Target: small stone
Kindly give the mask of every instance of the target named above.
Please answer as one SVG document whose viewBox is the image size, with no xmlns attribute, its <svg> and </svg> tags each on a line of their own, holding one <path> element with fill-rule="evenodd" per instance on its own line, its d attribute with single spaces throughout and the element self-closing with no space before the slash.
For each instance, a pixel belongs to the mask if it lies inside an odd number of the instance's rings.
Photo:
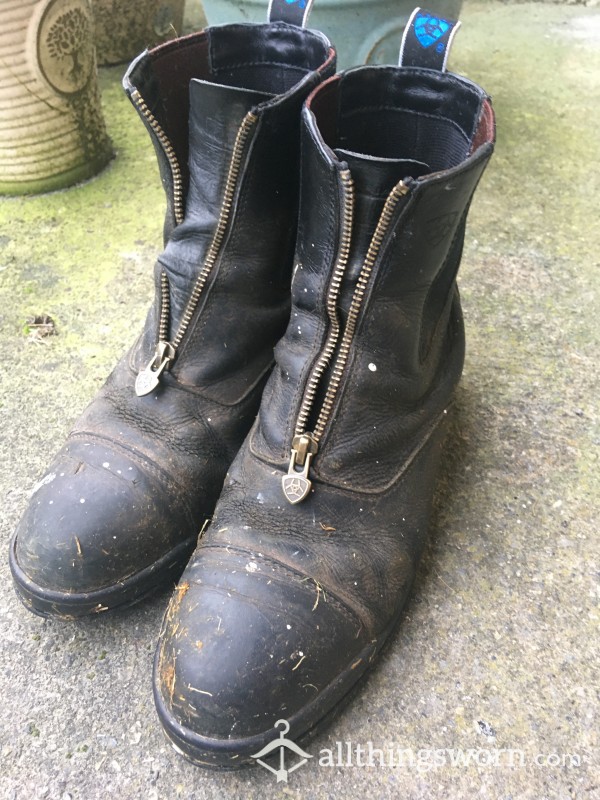
<svg viewBox="0 0 600 800">
<path fill-rule="evenodd" d="M 480 732 L 489 737 L 495 738 L 496 734 L 494 728 L 487 722 L 480 720 L 478 724 Z"/>
</svg>

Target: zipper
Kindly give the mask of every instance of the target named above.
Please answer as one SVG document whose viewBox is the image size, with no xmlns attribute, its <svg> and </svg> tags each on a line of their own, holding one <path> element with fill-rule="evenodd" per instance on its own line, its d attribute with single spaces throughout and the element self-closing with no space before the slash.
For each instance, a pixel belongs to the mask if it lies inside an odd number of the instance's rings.
<svg viewBox="0 0 600 800">
<path fill-rule="evenodd" d="M 319 445 L 332 413 L 344 373 L 369 281 L 384 239 L 399 201 L 409 193 L 410 187 L 401 180 L 387 197 L 372 237 L 357 280 L 341 340 L 338 345 L 340 330 L 337 312 L 337 303 L 341 285 L 346 269 L 352 233 L 354 202 L 352 178 L 349 171 L 341 172 L 343 206 L 341 243 L 332 279 L 328 288 L 327 309 L 330 321 L 330 331 L 322 351 L 309 378 L 297 418 L 288 471 L 282 478 L 282 486 L 285 497 L 293 505 L 304 500 L 311 490 L 312 483 L 308 477 L 311 463 L 318 452 Z M 329 382 L 312 432 L 306 432 L 306 425 L 312 411 L 319 383 L 337 348 Z"/>
<path fill-rule="evenodd" d="M 227 176 L 223 198 L 215 231 L 203 265 L 195 281 L 175 335 L 169 342 L 168 338 L 170 317 L 170 294 L 168 277 L 164 270 L 161 274 L 161 308 L 159 324 L 159 337 L 154 354 L 148 365 L 139 372 L 135 384 L 136 395 L 141 396 L 151 393 L 159 384 L 162 373 L 170 368 L 177 355 L 177 351 L 188 329 L 208 280 L 217 260 L 227 231 L 247 141 L 258 119 L 254 112 L 248 112 L 244 118 L 237 133 Z"/>
<path fill-rule="evenodd" d="M 177 226 L 183 221 L 184 214 L 183 209 L 183 182 L 181 169 L 173 147 L 168 137 L 160 124 L 156 118 L 152 113 L 138 90 L 134 89 L 130 96 L 132 101 L 142 115 L 147 121 L 160 143 L 170 166 L 173 179 L 173 203 L 174 215 Z"/>
<path fill-rule="evenodd" d="M 333 355 L 340 333 L 340 325 L 338 316 L 337 303 L 350 249 L 354 206 L 354 188 L 350 170 L 344 170 L 340 173 L 342 193 L 342 211 L 340 243 L 331 281 L 328 288 L 326 306 L 329 319 L 329 332 L 322 350 L 309 377 L 296 423 L 295 436 L 300 436 L 304 433 L 320 381 Z"/>
</svg>

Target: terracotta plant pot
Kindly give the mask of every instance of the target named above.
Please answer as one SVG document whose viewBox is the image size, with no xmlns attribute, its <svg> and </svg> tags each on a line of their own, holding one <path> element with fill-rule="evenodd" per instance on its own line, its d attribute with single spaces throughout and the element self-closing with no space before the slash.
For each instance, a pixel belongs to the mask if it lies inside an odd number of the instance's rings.
<svg viewBox="0 0 600 800">
<path fill-rule="evenodd" d="M 0 194 L 38 193 L 62 188 L 91 177 L 101 170 L 113 156 L 101 110 L 93 38 L 93 25 L 89 0 L 1 0 L 0 5 Z"/>
<path fill-rule="evenodd" d="M 101 66 L 127 62 L 146 48 L 180 35 L 182 31 L 185 0 L 92 0 L 95 20 L 95 39 L 98 62 Z"/>
</svg>

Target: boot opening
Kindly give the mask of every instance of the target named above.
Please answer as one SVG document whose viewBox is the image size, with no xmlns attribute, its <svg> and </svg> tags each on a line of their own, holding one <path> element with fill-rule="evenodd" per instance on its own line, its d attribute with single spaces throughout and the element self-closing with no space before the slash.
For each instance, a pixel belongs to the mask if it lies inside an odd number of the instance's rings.
<svg viewBox="0 0 600 800">
<path fill-rule="evenodd" d="M 318 33 L 282 24 L 270 25 L 237 25 L 217 27 L 159 46 L 149 53 L 151 72 L 150 83 L 155 95 L 155 106 L 153 112 L 177 149 L 177 139 L 187 137 L 187 125 L 189 110 L 189 82 L 194 78 L 225 85 L 277 95 L 288 92 L 310 72 L 321 68 L 330 57 L 331 48 L 326 38 Z M 180 158 L 182 164 L 188 159 Z"/>
<path fill-rule="evenodd" d="M 216 27 L 210 30 L 210 79 L 218 83 L 277 95 L 287 93 L 310 72 L 318 70 L 330 57 L 330 45 L 327 39 L 320 33 L 280 23 L 268 25 L 235 25 L 224 27 Z"/>
<path fill-rule="evenodd" d="M 471 83 L 452 74 L 409 68 L 373 67 L 357 70 L 333 79 L 309 100 L 309 106 L 315 115 L 318 127 L 325 142 L 332 150 L 345 150 L 376 158 L 406 159 L 427 164 L 432 173 L 456 167 L 484 142 L 492 140 L 493 132 L 485 111 L 486 99 L 484 94 Z"/>
<path fill-rule="evenodd" d="M 182 169 L 184 194 L 187 190 L 189 94 L 190 81 L 195 78 L 206 81 L 274 95 L 281 95 L 293 89 L 311 72 L 322 69 L 333 61 L 334 53 L 327 38 L 319 33 L 283 23 L 261 25 L 249 24 L 218 26 L 168 42 L 155 48 L 139 59 L 130 73 L 130 81 L 140 92 L 146 104 L 168 137 Z"/>
</svg>

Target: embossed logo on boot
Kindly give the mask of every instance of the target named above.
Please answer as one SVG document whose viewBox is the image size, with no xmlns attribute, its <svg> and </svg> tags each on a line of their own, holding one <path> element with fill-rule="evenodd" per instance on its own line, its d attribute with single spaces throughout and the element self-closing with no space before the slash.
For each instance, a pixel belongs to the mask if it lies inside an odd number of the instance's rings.
<svg viewBox="0 0 600 800">
<path fill-rule="evenodd" d="M 449 29 L 451 25 L 447 20 L 428 15 L 417 15 L 414 26 L 416 37 L 423 48 L 427 48 L 439 40 Z"/>
</svg>

